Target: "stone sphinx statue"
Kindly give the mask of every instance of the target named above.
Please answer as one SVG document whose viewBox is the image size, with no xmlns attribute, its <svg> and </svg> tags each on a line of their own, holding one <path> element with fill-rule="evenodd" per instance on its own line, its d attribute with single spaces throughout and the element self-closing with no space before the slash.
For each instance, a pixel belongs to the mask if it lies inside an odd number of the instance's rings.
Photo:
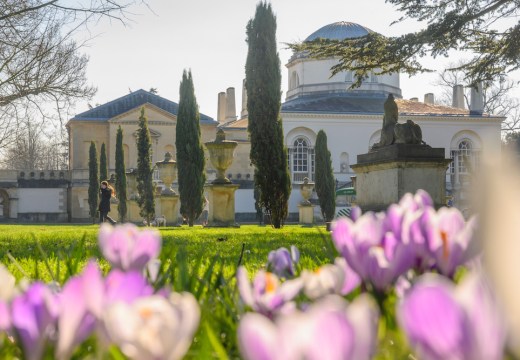
<svg viewBox="0 0 520 360">
<path fill-rule="evenodd" d="M 398 123 L 398 107 L 392 94 L 389 94 L 387 99 L 384 104 L 384 111 L 383 124 L 380 141 L 372 146 L 371 150 L 377 149 L 386 146 L 391 145 L 395 143 L 400 144 L 426 144 L 422 140 L 422 132 L 419 125 L 415 123 L 411 120 L 407 120 L 406 123 Z"/>
<path fill-rule="evenodd" d="M 397 123 L 394 128 L 394 135 L 395 143 L 400 144 L 424 144 L 424 141 L 422 141 L 422 131 L 419 125 L 415 123 L 411 120 L 407 120 L 406 123 L 401 124 Z"/>
</svg>

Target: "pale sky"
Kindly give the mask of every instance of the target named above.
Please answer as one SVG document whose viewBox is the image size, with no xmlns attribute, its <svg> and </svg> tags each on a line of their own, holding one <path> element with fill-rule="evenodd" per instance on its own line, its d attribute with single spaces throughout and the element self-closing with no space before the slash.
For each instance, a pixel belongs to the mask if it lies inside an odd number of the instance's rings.
<svg viewBox="0 0 520 360">
<path fill-rule="evenodd" d="M 90 56 L 87 76 L 90 83 L 99 89 L 91 104 L 102 104 L 128 94 L 130 90 L 157 88 L 160 96 L 179 102 L 179 87 L 184 69 L 191 68 L 200 112 L 217 119 L 217 93 L 234 86 L 236 94 L 237 114 L 240 114 L 242 80 L 245 76 L 245 67 L 247 48 L 245 28 L 249 20 L 254 16 L 257 0 L 146 0 L 152 11 L 143 6 L 133 8 L 133 23 L 125 27 L 116 22 L 103 21 L 91 27 L 92 34 L 96 36 L 83 51 Z M 360 24 L 384 35 L 398 35 L 419 29 L 419 25 L 411 21 L 391 26 L 389 25 L 401 15 L 382 0 L 272 0 L 271 4 L 277 19 L 277 34 L 278 49 L 281 62 L 283 102 L 287 88 L 287 69 L 285 65 L 293 52 L 285 48 L 284 43 L 300 41 L 321 27 L 339 21 L 346 21 Z M 401 74 L 401 87 L 404 98 L 418 97 L 421 102 L 427 92 L 440 93 L 433 85 L 437 75 L 423 73 L 411 79 Z M 455 60 L 442 58 L 434 60 L 428 59 L 424 62 L 430 66 L 438 66 Z M 79 113 L 88 110 L 86 103 L 79 103 L 75 112 Z"/>
</svg>

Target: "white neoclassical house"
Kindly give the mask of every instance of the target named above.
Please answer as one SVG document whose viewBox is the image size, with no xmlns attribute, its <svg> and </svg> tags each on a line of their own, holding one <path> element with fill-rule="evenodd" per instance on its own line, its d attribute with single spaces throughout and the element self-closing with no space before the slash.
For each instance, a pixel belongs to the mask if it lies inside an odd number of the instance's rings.
<svg viewBox="0 0 520 360">
<path fill-rule="evenodd" d="M 383 115 L 383 104 L 389 94 L 393 94 L 399 107 L 399 121 L 412 120 L 421 126 L 424 141 L 431 146 L 445 149 L 445 157 L 454 159 L 446 173 L 447 195 L 453 195 L 456 206 L 464 207 L 465 203 L 462 191 L 471 171 L 478 168 L 481 158 L 500 156 L 501 145 L 500 130 L 503 117 L 482 113 L 482 98 L 473 90 L 470 109 L 465 109 L 462 99 L 462 85 L 454 87 L 453 107 L 436 105 L 432 94 L 426 94 L 423 101 L 402 98 L 398 73 L 380 76 L 373 74 L 358 88 L 351 90 L 352 72 L 341 72 L 330 78 L 330 68 L 337 63 L 337 59 L 312 59 L 304 53 L 294 53 L 286 64 L 289 82 L 285 100 L 281 109 L 286 146 L 289 150 L 288 161 L 293 183 L 289 206 L 290 220 L 298 219 L 298 202 L 302 200 L 298 187 L 305 177 L 314 180 L 314 148 L 317 134 L 321 129 L 326 132 L 335 176 L 340 186 L 348 185 L 354 173 L 351 167 L 357 160 L 357 155 L 366 153 L 373 144 L 379 141 Z M 178 105 L 173 102 L 143 90 L 139 90 L 73 117 L 67 124 L 70 134 L 70 170 L 64 173 L 31 173 L 18 170 L 0 172 L 0 219 L 17 219 L 22 221 L 57 220 L 79 221 L 88 219 L 87 189 L 88 185 L 88 147 L 93 140 L 97 145 L 106 144 L 110 174 L 115 170 L 115 133 L 120 124 L 125 132 L 126 168 L 131 168 L 136 166 L 135 132 L 141 107 L 145 107 L 153 137 L 154 162 L 162 159 L 166 151 L 175 153 L 175 128 Z M 249 158 L 250 144 L 247 129 L 248 122 L 245 89 L 242 89 L 241 111 L 237 117 L 234 88 L 228 88 L 226 92 L 219 93 L 217 120 L 201 114 L 201 131 L 204 142 L 214 140 L 217 128 L 225 130 L 227 139 L 238 141 L 234 160 L 226 175 L 241 186 L 236 193 L 236 218 L 238 222 L 254 221 L 253 172 Z M 339 22 L 324 26 L 308 36 L 306 41 L 318 38 L 341 39 L 363 36 L 371 30 L 355 23 Z M 215 174 L 207 157 L 208 180 Z M 53 207 L 46 216 L 45 203 Z M 35 197 L 43 201 L 29 201 L 28 196 Z"/>
<path fill-rule="evenodd" d="M 314 147 L 318 130 L 326 131 L 335 176 L 340 185 L 347 184 L 354 173 L 350 166 L 356 163 L 357 155 L 367 152 L 374 143 L 379 141 L 383 114 L 383 104 L 389 94 L 393 94 L 399 107 L 399 121 L 412 120 L 421 126 L 424 140 L 430 146 L 445 149 L 445 156 L 454 159 L 446 173 L 448 195 L 453 194 L 457 206 L 466 206 L 460 190 L 469 178 L 469 171 L 478 168 L 481 157 L 499 155 L 501 148 L 500 128 L 503 117 L 483 113 L 483 102 L 477 91 L 472 92 L 471 109 L 464 109 L 462 85 L 454 87 L 453 107 L 435 105 L 433 94 L 425 94 L 423 103 L 416 98 L 403 100 L 400 87 L 399 74 L 381 75 L 372 74 L 359 88 L 350 89 L 353 79 L 352 72 L 341 72 L 331 77 L 331 67 L 337 63 L 337 59 L 311 59 L 304 53 L 294 53 L 286 64 L 289 82 L 285 100 L 281 111 L 286 145 L 289 150 L 289 165 L 294 185 L 300 184 L 305 176 L 314 180 Z M 324 26 L 307 37 L 305 41 L 323 38 L 340 40 L 362 36 L 372 31 L 358 24 L 346 22 L 339 22 Z M 245 107 L 243 90 L 241 119 L 227 122 L 221 115 L 218 119 L 225 131 L 233 134 L 247 129 L 247 112 Z M 293 186 L 293 192 L 290 202 L 290 212 L 297 212 L 297 204 L 300 199 L 297 186 Z"/>
</svg>

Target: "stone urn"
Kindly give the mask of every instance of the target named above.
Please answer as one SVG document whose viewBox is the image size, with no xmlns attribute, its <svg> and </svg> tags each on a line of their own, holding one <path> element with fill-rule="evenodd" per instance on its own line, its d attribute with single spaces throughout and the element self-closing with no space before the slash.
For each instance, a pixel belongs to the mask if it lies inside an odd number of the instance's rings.
<svg viewBox="0 0 520 360">
<path fill-rule="evenodd" d="M 210 160 L 212 164 L 217 171 L 216 179 L 211 183 L 216 184 L 231 184 L 231 181 L 225 177 L 225 172 L 227 168 L 231 165 L 234 157 L 234 151 L 238 144 L 236 141 L 231 141 L 225 140 L 225 134 L 223 130 L 219 129 L 217 133 L 215 141 L 205 143 L 210 155 Z"/>
<path fill-rule="evenodd" d="M 303 198 L 303 199 L 300 204 L 304 206 L 308 206 L 312 205 L 309 199 L 310 199 L 311 196 L 313 191 L 314 185 L 314 183 L 310 182 L 309 183 L 309 178 L 305 177 L 303 182 L 300 186 L 300 192 Z"/>
<path fill-rule="evenodd" d="M 171 153 L 167 152 L 165 156 L 163 161 L 156 162 L 156 165 L 159 171 L 159 176 L 161 180 L 164 184 L 166 188 L 162 191 L 161 195 L 166 196 L 172 196 L 177 195 L 175 191 L 171 188 L 171 186 L 175 179 L 176 173 L 176 161 L 173 160 Z"/>
<path fill-rule="evenodd" d="M 137 181 L 136 177 L 137 173 L 135 169 L 131 169 L 130 171 L 126 173 L 127 191 L 127 198 L 130 200 L 135 200 L 137 197 Z"/>
</svg>

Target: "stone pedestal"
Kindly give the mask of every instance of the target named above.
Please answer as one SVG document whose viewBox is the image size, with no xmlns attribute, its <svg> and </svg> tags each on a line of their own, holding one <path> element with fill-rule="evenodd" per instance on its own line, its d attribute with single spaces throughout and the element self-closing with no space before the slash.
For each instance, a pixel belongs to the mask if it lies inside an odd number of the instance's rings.
<svg viewBox="0 0 520 360">
<path fill-rule="evenodd" d="M 314 205 L 310 205 L 298 204 L 299 212 L 299 224 L 306 225 L 310 225 L 314 224 Z"/>
<path fill-rule="evenodd" d="M 163 215 L 166 219 L 166 224 L 170 226 L 174 226 L 179 225 L 178 222 L 179 206 L 180 204 L 178 195 L 171 195 L 167 196 L 162 194 L 158 199 L 160 204 L 160 212 L 157 214 Z"/>
<path fill-rule="evenodd" d="M 405 193 L 414 193 L 419 189 L 423 189 L 429 193 L 436 207 L 444 206 L 445 201 L 446 179 L 446 171 L 451 159 L 445 159 L 445 148 L 432 148 L 426 145 L 395 144 L 388 146 L 382 147 L 374 151 L 357 156 L 357 164 L 351 166 L 356 173 L 356 197 L 357 203 L 363 211 L 384 211 L 390 204 L 397 203 Z"/>
<path fill-rule="evenodd" d="M 208 199 L 209 203 L 208 226 L 219 227 L 238 226 L 235 222 L 235 192 L 239 187 L 239 185 L 233 184 L 214 184 L 207 186 Z"/>
</svg>

